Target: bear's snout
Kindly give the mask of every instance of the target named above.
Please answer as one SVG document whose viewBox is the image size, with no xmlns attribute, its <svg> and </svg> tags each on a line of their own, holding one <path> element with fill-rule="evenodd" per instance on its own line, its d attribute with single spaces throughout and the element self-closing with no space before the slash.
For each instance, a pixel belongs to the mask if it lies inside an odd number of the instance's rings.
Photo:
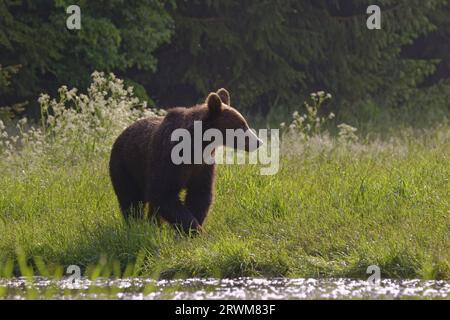
<svg viewBox="0 0 450 320">
<path fill-rule="evenodd" d="M 257 150 L 257 149 L 263 145 L 263 141 L 250 129 L 248 129 L 246 133 L 247 140 L 246 138 L 246 140 L 245 151 L 250 152 Z"/>
<path fill-rule="evenodd" d="M 258 138 L 257 147 L 257 148 L 261 147 L 264 143 L 263 140 L 259 139 Z"/>
</svg>

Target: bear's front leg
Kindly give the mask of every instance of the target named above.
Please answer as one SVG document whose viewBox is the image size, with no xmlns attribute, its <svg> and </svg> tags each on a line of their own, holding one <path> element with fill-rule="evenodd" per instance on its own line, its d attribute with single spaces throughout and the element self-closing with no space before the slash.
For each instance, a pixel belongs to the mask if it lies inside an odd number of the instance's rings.
<svg viewBox="0 0 450 320">
<path fill-rule="evenodd" d="M 187 191 L 185 203 L 186 206 L 197 220 L 200 225 L 203 225 L 204 221 L 207 216 L 208 212 L 213 201 L 214 177 L 214 168 L 210 167 L 205 170 L 193 178 L 189 182 L 187 186 Z"/>
<path fill-rule="evenodd" d="M 193 189 L 188 189 L 185 202 L 186 207 L 187 207 L 196 219 L 200 225 L 203 225 L 204 221 L 207 216 L 210 207 L 212 203 L 213 197 L 210 193 L 202 193 L 197 190 Z"/>
<path fill-rule="evenodd" d="M 159 204 L 155 204 L 155 208 L 158 215 L 168 222 L 177 227 L 181 228 L 184 232 L 188 233 L 193 232 L 198 232 L 200 228 L 200 224 L 197 220 L 187 208 L 182 204 L 177 195 L 165 198 L 166 199 L 161 200 Z"/>
</svg>

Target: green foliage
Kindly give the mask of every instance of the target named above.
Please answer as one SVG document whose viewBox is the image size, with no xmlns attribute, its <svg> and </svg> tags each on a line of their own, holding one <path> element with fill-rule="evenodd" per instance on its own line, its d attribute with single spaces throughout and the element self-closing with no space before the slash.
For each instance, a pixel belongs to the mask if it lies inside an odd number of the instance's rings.
<svg viewBox="0 0 450 320">
<path fill-rule="evenodd" d="M 433 54 L 423 59 L 414 55 L 406 57 L 401 54 L 404 46 L 411 44 L 420 37 L 425 37 L 434 30 L 448 35 L 448 14 L 445 18 L 440 10 L 449 2 L 445 0 L 422 1 L 418 0 L 382 0 L 377 3 L 382 9 L 382 30 L 371 31 L 366 28 L 366 8 L 373 2 L 364 0 L 340 1 L 329 0 L 299 1 L 217 1 L 198 0 L 187 2 L 177 2 L 177 8 L 173 12 L 176 28 L 172 42 L 156 54 L 161 66 L 153 84 L 159 96 L 170 95 L 181 86 L 189 85 L 191 89 L 204 94 L 210 89 L 224 86 L 231 89 L 236 97 L 235 103 L 242 108 L 264 111 L 279 104 L 288 107 L 295 106 L 310 92 L 323 88 L 337 97 L 335 107 L 344 118 L 358 111 L 358 106 L 372 100 L 387 109 L 407 105 L 417 105 L 416 100 L 428 98 L 428 107 L 447 107 L 450 87 L 441 83 L 441 90 L 433 89 L 433 96 L 420 88 L 426 78 L 434 74 L 441 55 Z M 431 49 L 440 47 L 441 43 L 431 42 L 427 47 Z"/>
<path fill-rule="evenodd" d="M 165 106 L 194 103 L 210 91 L 225 86 L 233 92 L 234 104 L 243 111 L 267 115 L 271 110 L 283 110 L 286 115 L 311 93 L 320 89 L 332 93 L 335 98 L 331 107 L 338 119 L 363 127 L 359 121 L 375 114 L 388 117 L 414 112 L 421 118 L 425 113 L 431 119 L 448 115 L 448 103 L 450 96 L 450 59 L 448 47 L 450 32 L 450 0 L 381 0 L 376 3 L 382 8 L 382 30 L 370 30 L 366 29 L 367 7 L 373 3 L 368 0 L 273 0 L 251 1 L 207 0 L 179 1 L 175 0 L 93 1 L 46 0 L 37 2 L 0 0 L 0 63 L 5 66 L 22 65 L 22 71 L 12 80 L 10 92 L 0 94 L 7 106 L 26 99 L 34 103 L 40 91 L 55 93 L 57 88 L 63 83 L 83 89 L 87 87 L 90 74 L 95 70 L 118 73 L 139 88 L 139 97 L 158 102 Z M 80 4 L 82 17 L 82 30 L 67 30 L 65 25 L 68 15 L 65 10 L 71 4 Z"/>
<path fill-rule="evenodd" d="M 20 65 L 15 65 L 4 67 L 0 63 L 0 96 L 10 93 L 11 89 L 10 87 L 11 83 L 11 79 L 12 75 L 17 74 L 20 68 Z M 20 103 L 16 103 L 11 106 L 6 106 L 0 105 L 0 121 L 7 121 L 12 118 L 17 114 L 22 112 L 27 104 L 27 102 Z"/>
<path fill-rule="evenodd" d="M 21 66 L 15 65 L 17 66 L 10 66 L 4 67 L 0 64 L 0 94 L 4 94 L 8 89 L 8 86 L 9 88 L 11 82 L 10 81 L 12 75 L 17 73 L 19 71 L 20 67 Z"/>
<path fill-rule="evenodd" d="M 20 64 L 24 67 L 13 81 L 14 97 L 22 99 L 24 97 L 35 100 L 38 92 L 55 92 L 55 88 L 63 83 L 82 88 L 86 88 L 89 82 L 89 76 L 94 70 L 124 72 L 131 68 L 153 71 L 156 67 L 156 61 L 153 55 L 154 50 L 170 39 L 172 19 L 164 9 L 165 1 L 151 0 L 153 1 L 136 0 L 131 2 L 119 0 L 85 1 L 50 0 L 35 2 L 22 0 L 18 1 L 0 0 L 0 63 L 7 65 Z M 66 12 L 66 8 L 74 3 L 81 6 L 81 30 L 67 30 L 65 21 L 69 16 Z"/>
</svg>

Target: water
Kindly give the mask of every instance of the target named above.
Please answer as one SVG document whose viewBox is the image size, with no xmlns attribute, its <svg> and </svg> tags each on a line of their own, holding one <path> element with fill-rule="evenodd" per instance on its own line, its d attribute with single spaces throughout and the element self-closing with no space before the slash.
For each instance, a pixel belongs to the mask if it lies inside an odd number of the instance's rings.
<svg viewBox="0 0 450 320">
<path fill-rule="evenodd" d="M 156 280 L 141 278 L 119 279 L 98 279 L 93 281 L 86 279 L 81 279 L 76 282 L 67 280 L 54 280 L 37 277 L 28 280 L 24 278 L 0 279 L 0 298 L 7 299 L 182 299 L 270 299 L 434 299 L 450 299 L 450 281 L 392 280 L 383 280 L 377 285 L 370 284 L 366 281 L 349 279 L 260 279 L 256 278 L 218 279 Z"/>
</svg>

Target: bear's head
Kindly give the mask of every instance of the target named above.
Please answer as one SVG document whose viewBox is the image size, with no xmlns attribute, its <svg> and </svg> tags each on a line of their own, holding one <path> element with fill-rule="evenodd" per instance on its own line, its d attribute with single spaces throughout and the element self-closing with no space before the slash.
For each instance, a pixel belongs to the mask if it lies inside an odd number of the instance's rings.
<svg viewBox="0 0 450 320">
<path fill-rule="evenodd" d="M 230 105 L 230 95 L 228 91 L 222 88 L 216 92 L 210 93 L 206 99 L 205 104 L 208 109 L 209 128 L 218 129 L 224 138 L 224 145 L 239 150 L 243 150 L 249 152 L 253 151 L 259 148 L 263 143 L 251 129 L 242 114 Z"/>
</svg>

